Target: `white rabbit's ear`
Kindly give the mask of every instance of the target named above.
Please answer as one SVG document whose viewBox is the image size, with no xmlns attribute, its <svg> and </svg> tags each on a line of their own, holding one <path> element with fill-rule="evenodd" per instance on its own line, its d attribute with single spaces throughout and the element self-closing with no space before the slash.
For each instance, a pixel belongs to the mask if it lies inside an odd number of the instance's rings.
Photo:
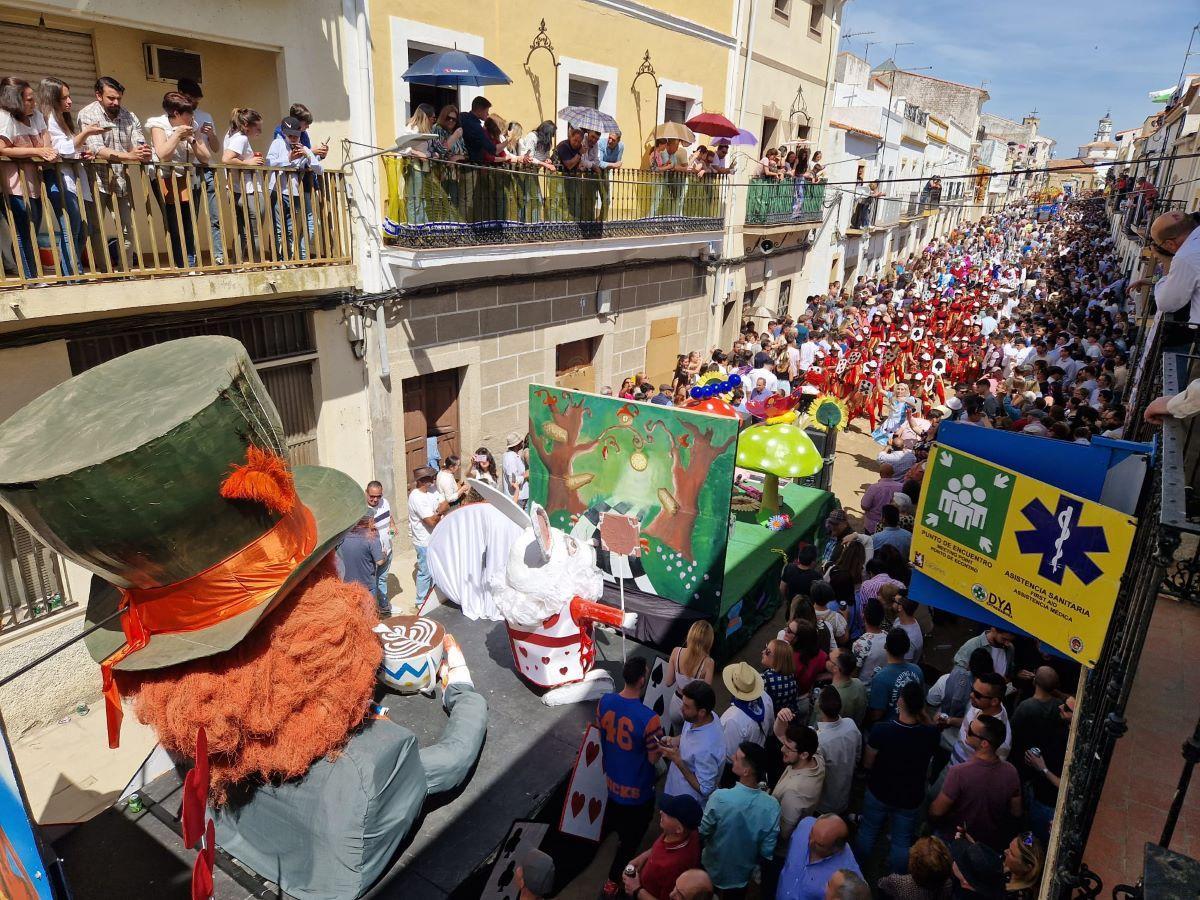
<svg viewBox="0 0 1200 900">
<path fill-rule="evenodd" d="M 522 529 L 532 527 L 533 523 L 529 515 L 507 494 L 491 485 L 476 479 L 467 478 L 467 482 L 489 503 Z"/>
<path fill-rule="evenodd" d="M 550 523 L 548 514 L 544 508 L 535 502 L 530 502 L 530 515 L 537 544 L 541 553 L 543 562 L 549 561 L 552 551 L 552 527 Z"/>
</svg>

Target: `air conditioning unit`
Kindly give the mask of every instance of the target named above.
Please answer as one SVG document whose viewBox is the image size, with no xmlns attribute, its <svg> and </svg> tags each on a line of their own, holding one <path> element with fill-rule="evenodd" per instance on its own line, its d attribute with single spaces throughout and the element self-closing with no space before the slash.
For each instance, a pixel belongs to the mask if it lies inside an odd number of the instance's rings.
<svg viewBox="0 0 1200 900">
<path fill-rule="evenodd" d="M 203 83 L 201 55 L 196 51 L 186 49 L 147 43 L 143 45 L 146 65 L 146 76 L 148 80 L 174 84 L 181 78 L 188 78 L 198 83 Z"/>
</svg>

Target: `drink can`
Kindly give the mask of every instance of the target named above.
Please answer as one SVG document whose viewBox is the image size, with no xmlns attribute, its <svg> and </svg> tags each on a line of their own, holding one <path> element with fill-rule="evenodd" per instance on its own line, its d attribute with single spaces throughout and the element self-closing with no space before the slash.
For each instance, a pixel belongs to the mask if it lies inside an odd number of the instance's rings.
<svg viewBox="0 0 1200 900">
<path fill-rule="evenodd" d="M 631 863 L 625 867 L 624 872 L 625 877 L 633 877 L 637 875 L 637 870 L 634 865 Z"/>
<path fill-rule="evenodd" d="M 79 702 L 75 709 L 76 714 L 82 717 L 88 715 L 90 711 L 90 707 L 87 703 Z"/>
<path fill-rule="evenodd" d="M 144 811 L 144 805 L 140 796 L 138 793 L 134 793 L 129 796 L 127 803 L 127 810 L 132 813 L 138 814 Z"/>
</svg>

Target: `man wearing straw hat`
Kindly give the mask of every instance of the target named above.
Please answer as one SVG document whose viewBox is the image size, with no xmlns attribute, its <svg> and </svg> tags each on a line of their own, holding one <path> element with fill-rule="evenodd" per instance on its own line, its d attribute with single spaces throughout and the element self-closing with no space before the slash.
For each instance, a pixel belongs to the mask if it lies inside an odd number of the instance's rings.
<svg viewBox="0 0 1200 900">
<path fill-rule="evenodd" d="M 775 713 L 770 695 L 765 693 L 762 676 L 747 662 L 738 662 L 725 667 L 722 673 L 723 682 L 731 695 L 731 706 L 721 715 L 721 723 L 724 731 L 727 759 L 731 764 L 739 746 L 747 741 L 762 746 L 773 725 Z"/>
</svg>

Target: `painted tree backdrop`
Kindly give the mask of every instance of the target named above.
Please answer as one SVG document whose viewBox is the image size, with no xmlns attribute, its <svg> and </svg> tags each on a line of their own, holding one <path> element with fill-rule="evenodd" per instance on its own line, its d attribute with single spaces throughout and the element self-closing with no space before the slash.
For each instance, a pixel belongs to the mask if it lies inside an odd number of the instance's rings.
<svg viewBox="0 0 1200 900">
<path fill-rule="evenodd" d="M 639 518 L 645 548 L 640 562 L 659 596 L 690 606 L 716 610 L 720 605 L 738 422 L 734 419 L 537 385 L 530 388 L 530 461 L 531 497 L 546 507 L 555 526 L 570 531 L 584 513 L 602 501 L 610 506 L 628 504 L 626 512 Z"/>
</svg>

